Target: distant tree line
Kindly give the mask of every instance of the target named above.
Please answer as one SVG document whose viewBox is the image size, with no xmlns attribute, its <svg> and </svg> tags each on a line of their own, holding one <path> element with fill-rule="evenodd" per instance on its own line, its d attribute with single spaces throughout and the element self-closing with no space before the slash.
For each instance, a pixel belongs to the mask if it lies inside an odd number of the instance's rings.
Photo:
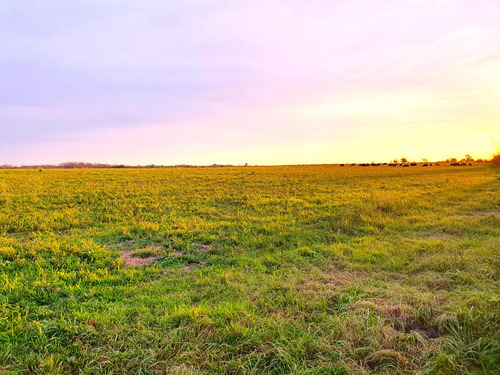
<svg viewBox="0 0 500 375">
<path fill-rule="evenodd" d="M 64 162 L 66 163 L 54 164 L 26 165 L 17 166 L 6 164 L 0 166 L 1 169 L 93 169 L 116 168 L 211 168 L 234 167 L 234 165 L 224 164 L 201 165 L 203 166 L 182 164 L 178 165 L 158 165 L 154 164 L 146 165 L 132 165 L 118 164 L 98 163 L 76 162 Z"/>
<path fill-rule="evenodd" d="M 340 164 L 340 166 L 344 166 L 349 165 L 354 166 L 358 165 L 363 167 L 374 166 L 388 165 L 389 166 L 416 166 L 417 164 L 421 164 L 424 166 L 430 166 L 434 165 L 438 166 L 446 163 L 452 166 L 457 165 L 472 165 L 472 163 L 492 163 L 496 166 L 500 166 L 500 154 L 494 155 L 491 160 L 485 159 L 480 158 L 475 160 L 470 154 L 466 154 L 464 158 L 458 159 L 453 157 L 445 160 L 430 161 L 426 158 L 422 158 L 420 162 L 413 161 L 409 161 L 405 156 L 400 159 L 395 159 L 388 163 L 378 163 L 374 162 L 368 163 L 360 163 L 358 164 L 354 163 Z"/>
<path fill-rule="evenodd" d="M 491 160 L 484 159 L 480 158 L 478 159 L 474 159 L 470 154 L 466 154 L 462 159 L 459 159 L 452 157 L 445 160 L 439 160 L 432 162 L 435 163 L 481 163 L 492 162 L 495 157 L 498 157 L 498 155 L 493 157 Z M 404 157 L 399 160 L 395 159 L 392 163 L 409 163 L 408 159 Z M 422 163 L 429 163 L 429 160 L 426 158 L 422 158 L 421 164 Z M 410 163 L 417 163 L 414 161 Z"/>
<path fill-rule="evenodd" d="M 93 169 L 116 168 L 212 168 L 235 167 L 231 164 L 194 165 L 183 164 L 175 165 L 155 165 L 157 164 L 141 165 L 111 164 L 105 163 L 72 162 L 63 162 L 65 163 L 55 164 L 25 165 L 17 166 L 6 164 L 1 165 L 0 169 Z M 451 165 L 459 165 L 475 163 L 483 163 L 492 162 L 495 166 L 500 167 L 500 154 L 495 155 L 489 160 L 480 158 L 475 160 L 470 154 L 466 154 L 464 158 L 458 159 L 453 157 L 445 160 L 430 162 L 426 158 L 422 158 L 421 163 L 431 165 L 431 163 L 438 165 L 441 163 L 448 163 Z M 391 162 L 387 163 L 353 163 L 349 165 L 353 166 L 357 165 L 364 166 L 374 166 L 387 165 L 391 166 L 404 165 L 417 165 L 416 161 L 409 161 L 405 156 L 400 159 L 395 159 Z M 340 164 L 341 167 L 350 164 Z M 247 162 L 244 166 L 248 166 Z"/>
</svg>

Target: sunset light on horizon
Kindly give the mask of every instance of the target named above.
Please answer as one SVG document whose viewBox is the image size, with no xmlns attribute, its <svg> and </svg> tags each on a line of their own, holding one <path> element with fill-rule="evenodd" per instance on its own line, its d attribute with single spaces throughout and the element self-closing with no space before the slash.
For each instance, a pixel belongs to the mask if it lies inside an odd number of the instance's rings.
<svg viewBox="0 0 500 375">
<path fill-rule="evenodd" d="M 0 374 L 357 375 L 500 374 L 500 41 L 500 0 L 185 0 L 5 0 L 0 2 L 0 355 Z"/>
<path fill-rule="evenodd" d="M 413 160 L 443 160 L 468 154 L 476 158 L 489 158 L 500 149 L 500 1 L 482 0 L 286 1 L 195 1 L 183 2 L 147 0 L 114 2 L 3 1 L 0 6 L 0 165 L 53 164 L 70 161 L 138 165 L 214 164 L 255 165 L 385 162 L 403 157 Z"/>
</svg>

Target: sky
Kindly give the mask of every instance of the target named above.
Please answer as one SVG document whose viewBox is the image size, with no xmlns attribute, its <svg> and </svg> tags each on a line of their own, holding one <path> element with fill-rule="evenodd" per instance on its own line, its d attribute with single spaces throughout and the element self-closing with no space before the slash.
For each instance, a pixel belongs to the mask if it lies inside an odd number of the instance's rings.
<svg viewBox="0 0 500 375">
<path fill-rule="evenodd" d="M 250 1 L 86 0 L 0 0 L 0 164 L 37 164 L 73 161 L 134 164 L 248 164 L 257 165 L 389 161 L 395 158 L 442 160 L 469 154 L 477 158 L 488 158 L 500 148 L 500 0 L 254 0 Z"/>
</svg>

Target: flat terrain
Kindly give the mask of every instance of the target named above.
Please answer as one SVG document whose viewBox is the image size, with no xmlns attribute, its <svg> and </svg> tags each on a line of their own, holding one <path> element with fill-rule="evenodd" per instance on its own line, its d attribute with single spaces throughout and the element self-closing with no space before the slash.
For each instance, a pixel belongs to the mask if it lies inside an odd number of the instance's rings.
<svg viewBox="0 0 500 375">
<path fill-rule="evenodd" d="M 0 170 L 0 372 L 7 374 L 46 373 L 133 374 L 500 374 L 500 173 L 487 164 L 468 167 L 372 167 L 306 166 L 200 169 L 13 170 Z"/>
</svg>

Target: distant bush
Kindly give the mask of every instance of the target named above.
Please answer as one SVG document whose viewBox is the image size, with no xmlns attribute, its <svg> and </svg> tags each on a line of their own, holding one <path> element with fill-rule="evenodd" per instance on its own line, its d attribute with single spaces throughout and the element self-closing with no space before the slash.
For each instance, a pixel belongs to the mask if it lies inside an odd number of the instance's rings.
<svg viewBox="0 0 500 375">
<path fill-rule="evenodd" d="M 500 167 L 500 154 L 498 154 L 492 157 L 491 161 L 495 167 Z"/>
</svg>

